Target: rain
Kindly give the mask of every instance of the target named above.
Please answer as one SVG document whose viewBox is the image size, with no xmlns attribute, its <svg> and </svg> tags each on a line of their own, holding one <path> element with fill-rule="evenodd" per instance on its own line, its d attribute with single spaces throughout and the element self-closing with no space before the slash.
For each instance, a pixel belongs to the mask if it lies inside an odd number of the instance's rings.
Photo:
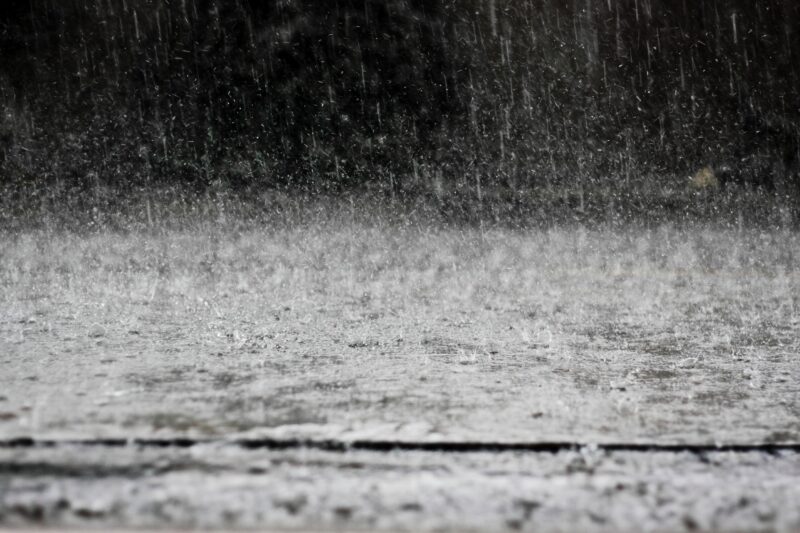
<svg viewBox="0 0 800 533">
<path fill-rule="evenodd" d="M 419 531 L 452 530 L 798 530 L 800 413 L 800 5 L 795 0 L 4 0 L 0 6 L 0 527 Z"/>
</svg>

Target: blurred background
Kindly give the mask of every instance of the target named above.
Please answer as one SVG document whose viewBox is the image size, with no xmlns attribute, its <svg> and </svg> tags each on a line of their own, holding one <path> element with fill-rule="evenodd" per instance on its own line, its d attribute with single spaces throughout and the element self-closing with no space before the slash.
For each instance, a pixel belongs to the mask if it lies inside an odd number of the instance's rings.
<svg viewBox="0 0 800 533">
<path fill-rule="evenodd" d="M 5 202 L 34 198 L 57 203 L 61 197 L 110 195 L 166 187 L 203 191 L 210 187 L 233 191 L 333 191 L 371 189 L 394 195 L 434 194 L 483 199 L 487 194 L 513 201 L 533 191 L 577 188 L 582 204 L 584 191 L 633 187 L 643 190 L 683 187 L 695 171 L 709 165 L 720 178 L 733 171 L 737 180 L 772 187 L 774 175 L 794 175 L 800 113 L 800 3 L 791 0 L 225 0 L 3 0 L 0 9 L 0 175 Z"/>
</svg>

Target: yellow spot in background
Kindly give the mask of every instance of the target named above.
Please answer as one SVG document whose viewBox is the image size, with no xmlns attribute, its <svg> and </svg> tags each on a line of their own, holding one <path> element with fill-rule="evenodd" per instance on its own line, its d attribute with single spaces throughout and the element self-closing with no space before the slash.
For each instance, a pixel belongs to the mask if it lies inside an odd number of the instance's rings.
<svg viewBox="0 0 800 533">
<path fill-rule="evenodd" d="M 691 188 L 699 190 L 701 189 L 718 188 L 719 186 L 719 181 L 713 169 L 709 166 L 705 166 L 696 172 L 691 178 L 689 184 Z"/>
</svg>

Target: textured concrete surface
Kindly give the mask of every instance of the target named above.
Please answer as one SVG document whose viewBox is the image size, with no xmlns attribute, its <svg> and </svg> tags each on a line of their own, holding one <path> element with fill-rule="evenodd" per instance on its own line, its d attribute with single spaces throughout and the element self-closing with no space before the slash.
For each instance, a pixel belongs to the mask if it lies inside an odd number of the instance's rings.
<svg viewBox="0 0 800 533">
<path fill-rule="evenodd" d="M 448 454 L 417 452 L 362 452 L 334 453 L 310 450 L 270 451 L 242 449 L 228 446 L 199 446 L 189 449 L 114 449 L 66 447 L 56 456 L 49 450 L 0 450 L 0 523 L 9 526 L 38 524 L 80 527 L 270 528 L 277 529 L 413 530 L 662 531 L 800 531 L 800 457 L 795 453 L 768 454 L 754 453 L 606 453 L 590 449 L 557 453 L 492 453 Z"/>
<path fill-rule="evenodd" d="M 800 443 L 800 237 L 791 232 L 706 228 L 491 230 L 352 225 L 287 229 L 207 227 L 156 234 L 4 234 L 0 259 L 0 439 L 167 439 L 296 438 L 425 442 L 728 444 Z M 797 493 L 789 481 L 796 468 L 796 456 L 723 455 L 722 467 L 699 456 L 615 455 L 601 464 L 621 464 L 614 475 L 579 472 L 540 474 L 567 460 L 565 454 L 496 457 L 503 471 L 496 475 L 493 459 L 405 452 L 381 458 L 366 452 L 325 455 L 319 464 L 306 465 L 304 451 L 248 455 L 236 446 L 218 468 L 203 450 L 197 468 L 182 468 L 183 454 L 94 447 L 85 452 L 57 447 L 3 450 L 1 523 L 92 523 L 96 514 L 102 524 L 304 527 L 350 525 L 372 528 L 441 527 L 528 527 L 535 510 L 549 528 L 635 528 L 637 518 L 666 528 L 740 528 L 723 517 L 742 498 L 746 530 L 767 527 L 796 528 Z M 312 503 L 293 513 L 277 505 L 283 491 Z M 341 466 L 362 457 L 397 464 L 397 468 Z M 237 463 L 267 462 L 269 475 L 238 470 Z M 420 490 L 421 509 L 397 495 Z M 667 499 L 637 487 L 663 486 Z M 528 493 L 537 504 L 513 503 Z"/>
<path fill-rule="evenodd" d="M 584 442 L 800 442 L 800 302 L 800 241 L 792 232 L 764 234 L 708 229 L 695 233 L 675 229 L 594 231 L 564 229 L 525 233 L 355 227 L 338 230 L 167 233 L 163 235 L 24 235 L 6 239 L 0 266 L 0 436 L 50 438 L 254 435 L 315 437 L 526 441 L 573 440 Z"/>
</svg>

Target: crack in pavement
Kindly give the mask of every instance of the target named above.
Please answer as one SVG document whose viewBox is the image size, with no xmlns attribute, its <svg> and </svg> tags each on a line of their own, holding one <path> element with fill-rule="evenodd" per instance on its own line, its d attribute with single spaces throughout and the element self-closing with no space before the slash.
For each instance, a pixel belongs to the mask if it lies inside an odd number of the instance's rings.
<svg viewBox="0 0 800 533">
<path fill-rule="evenodd" d="M 555 453 L 585 449 L 592 449 L 604 452 L 667 453 L 689 453 L 699 455 L 714 452 L 748 453 L 757 452 L 772 454 L 783 452 L 800 452 L 800 442 L 778 443 L 721 443 L 717 444 L 699 443 L 589 443 L 573 441 L 531 442 L 416 441 L 384 440 L 287 439 L 265 438 L 249 439 L 191 438 L 132 438 L 70 439 L 65 440 L 24 438 L 0 439 L 0 448 L 56 448 L 64 446 L 76 446 L 118 448 L 130 446 L 144 448 L 189 448 L 201 445 L 225 445 L 251 450 L 259 449 L 274 450 L 309 449 L 332 452 L 365 451 L 381 452 L 404 451 L 415 451 L 445 453 L 489 453 L 510 452 Z"/>
</svg>

